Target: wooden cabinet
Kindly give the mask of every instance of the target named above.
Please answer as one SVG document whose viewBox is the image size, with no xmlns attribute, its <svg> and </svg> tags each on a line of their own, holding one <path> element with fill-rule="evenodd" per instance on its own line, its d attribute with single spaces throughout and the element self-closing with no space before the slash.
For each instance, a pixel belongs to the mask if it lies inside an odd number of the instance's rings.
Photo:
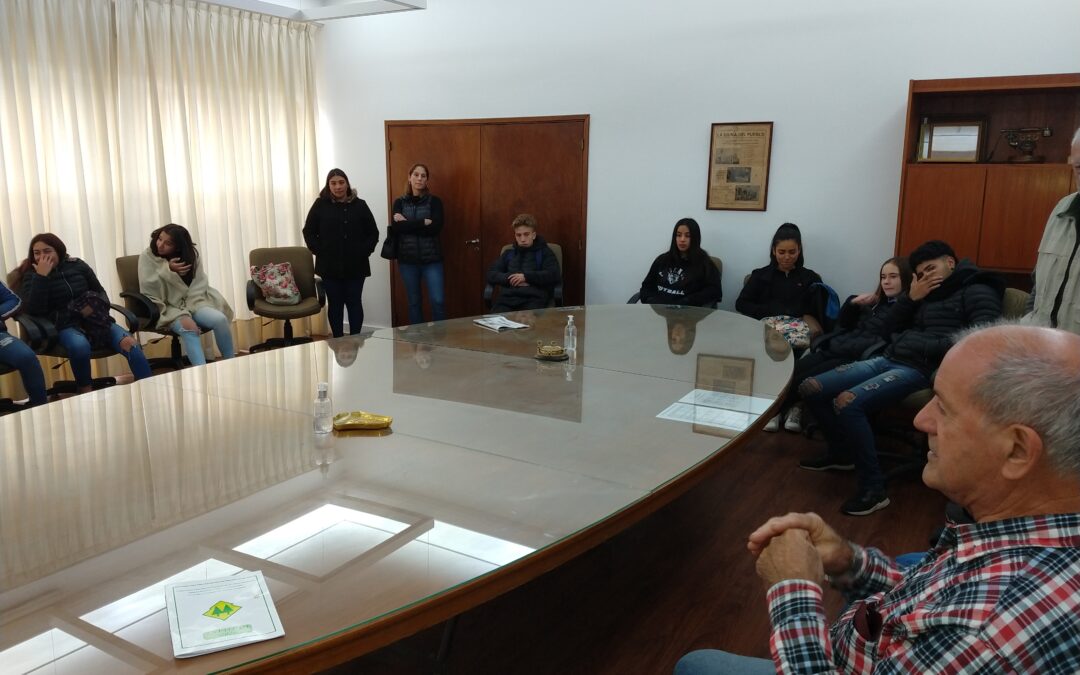
<svg viewBox="0 0 1080 675">
<path fill-rule="evenodd" d="M 904 255 L 929 238 L 949 241 L 959 256 L 973 259 L 980 267 L 1025 275 L 1034 267 L 1037 247 L 1049 212 L 1060 198 L 1076 189 L 1073 171 L 1066 162 L 1073 132 L 1080 124 L 1080 74 L 914 81 L 910 82 L 895 253 Z M 915 161 L 920 128 L 925 120 L 983 119 L 985 123 L 982 162 L 961 164 L 921 163 Z M 1039 139 L 1036 154 L 1046 157 L 1043 163 L 1011 162 L 1018 154 L 1002 137 L 1002 128 L 1049 127 L 1053 135 Z"/>
</svg>

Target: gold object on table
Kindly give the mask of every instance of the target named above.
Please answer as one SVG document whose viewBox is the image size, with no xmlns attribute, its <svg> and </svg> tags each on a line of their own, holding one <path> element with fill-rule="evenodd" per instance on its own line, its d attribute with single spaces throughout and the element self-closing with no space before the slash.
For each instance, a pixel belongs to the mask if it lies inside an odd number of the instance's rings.
<svg viewBox="0 0 1080 675">
<path fill-rule="evenodd" d="M 540 360 L 551 361 L 560 361 L 567 360 L 569 357 L 564 348 L 553 341 L 545 346 L 542 341 L 537 340 L 537 352 L 535 358 Z"/>
<path fill-rule="evenodd" d="M 386 429 L 392 424 L 393 418 L 389 416 L 375 414 L 363 411 L 350 411 L 336 414 L 333 419 L 333 426 L 335 430 L 343 431 L 346 430 L 369 430 Z"/>
</svg>

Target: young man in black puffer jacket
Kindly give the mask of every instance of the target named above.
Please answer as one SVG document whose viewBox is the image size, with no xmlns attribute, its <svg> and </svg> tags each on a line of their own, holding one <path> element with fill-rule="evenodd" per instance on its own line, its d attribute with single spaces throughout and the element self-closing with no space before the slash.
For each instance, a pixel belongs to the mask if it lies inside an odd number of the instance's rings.
<svg viewBox="0 0 1080 675">
<path fill-rule="evenodd" d="M 488 282 L 501 288 L 492 309 L 495 312 L 545 308 L 551 299 L 554 289 L 561 278 L 559 263 L 543 238 L 537 234 L 537 220 L 530 214 L 520 214 L 513 221 L 515 240 L 514 246 L 501 255 L 493 264 L 487 274 Z"/>
<path fill-rule="evenodd" d="M 842 511 L 850 515 L 866 515 L 888 506 L 883 474 L 878 464 L 874 436 L 868 417 L 872 413 L 902 400 L 911 393 L 930 387 L 932 375 L 951 346 L 954 334 L 967 327 L 994 321 L 1001 316 L 1005 281 L 1000 275 L 980 270 L 967 260 L 957 261 L 956 254 L 947 243 L 935 240 L 921 244 L 908 258 L 915 277 L 908 292 L 902 294 L 884 318 L 882 333 L 890 341 L 881 356 L 841 366 L 829 372 L 809 378 L 799 386 L 807 407 L 812 410 L 828 440 L 828 451 L 824 456 L 802 462 L 802 468 L 817 470 L 857 468 L 859 492 L 842 506 Z"/>
</svg>

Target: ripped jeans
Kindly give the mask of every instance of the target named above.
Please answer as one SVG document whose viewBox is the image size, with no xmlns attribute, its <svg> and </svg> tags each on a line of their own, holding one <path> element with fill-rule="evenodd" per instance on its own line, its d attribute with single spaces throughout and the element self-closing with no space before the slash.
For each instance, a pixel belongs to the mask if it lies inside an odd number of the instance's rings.
<svg viewBox="0 0 1080 675">
<path fill-rule="evenodd" d="M 881 356 L 840 366 L 823 374 L 809 378 L 799 387 L 806 406 L 813 412 L 827 439 L 830 453 L 834 457 L 853 460 L 856 466 L 859 492 L 884 492 L 884 477 L 878 462 L 873 431 L 869 421 L 869 415 L 902 400 L 910 394 L 930 386 L 929 378 L 917 369 Z M 855 396 L 844 405 L 836 405 L 835 400 L 843 392 L 851 392 Z"/>
<path fill-rule="evenodd" d="M 199 328 L 212 331 L 217 346 L 223 358 L 231 358 L 235 356 L 235 351 L 231 331 L 230 322 L 224 313 L 209 306 L 204 306 L 194 311 L 191 315 L 192 320 Z M 170 329 L 181 338 L 188 359 L 192 365 L 203 365 L 208 362 L 202 346 L 200 331 L 183 329 L 180 317 L 172 322 Z"/>
</svg>

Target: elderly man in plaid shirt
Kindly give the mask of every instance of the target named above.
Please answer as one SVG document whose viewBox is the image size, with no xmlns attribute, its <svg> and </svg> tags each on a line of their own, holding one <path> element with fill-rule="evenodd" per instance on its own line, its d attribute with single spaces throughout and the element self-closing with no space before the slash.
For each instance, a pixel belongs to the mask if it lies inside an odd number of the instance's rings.
<svg viewBox="0 0 1080 675">
<path fill-rule="evenodd" d="M 771 662 L 706 649 L 685 655 L 676 666 L 676 675 L 732 673 L 1080 673 L 1080 336 L 1063 331 L 1029 326 L 1001 325 L 968 332 L 947 354 L 936 376 L 933 399 L 916 417 L 915 426 L 928 434 L 930 450 L 922 480 L 966 508 L 974 523 L 950 523 L 934 548 L 906 572 L 876 549 L 860 547 L 844 539 L 815 514 L 790 514 L 769 520 L 750 535 L 748 547 L 757 558 L 757 572 L 766 584 L 771 624 Z M 822 602 L 822 585 L 827 578 L 852 603 L 831 628 L 827 627 Z"/>
</svg>

